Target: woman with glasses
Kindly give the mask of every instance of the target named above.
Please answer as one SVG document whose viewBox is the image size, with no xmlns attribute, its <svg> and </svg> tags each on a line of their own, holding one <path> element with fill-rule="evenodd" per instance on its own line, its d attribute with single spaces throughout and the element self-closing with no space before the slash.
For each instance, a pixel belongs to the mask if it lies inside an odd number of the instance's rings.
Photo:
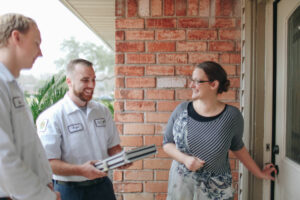
<svg viewBox="0 0 300 200">
<path fill-rule="evenodd" d="M 243 132 L 243 118 L 240 112 L 237 108 L 222 102 L 218 99 L 218 95 L 228 90 L 230 83 L 224 70 L 220 65 L 214 62 L 204 62 L 197 65 L 193 72 L 190 83 L 192 90 L 192 101 L 186 102 L 179 104 L 172 114 L 169 120 L 164 134 L 163 149 L 168 155 L 174 159 L 170 170 L 167 200 L 205 200 L 209 199 L 218 200 L 233 199 L 232 177 L 230 169 L 230 165 L 228 156 L 229 150 L 258 178 L 269 180 L 275 180 L 270 174 L 276 170 L 272 164 L 267 165 L 263 170 L 259 168 L 246 149 L 242 140 Z"/>
</svg>

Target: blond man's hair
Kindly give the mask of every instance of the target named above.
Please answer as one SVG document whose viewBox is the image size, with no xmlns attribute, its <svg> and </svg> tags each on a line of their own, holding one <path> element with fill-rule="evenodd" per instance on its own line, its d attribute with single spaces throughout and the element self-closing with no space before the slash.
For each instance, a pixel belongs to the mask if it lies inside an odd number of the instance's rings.
<svg viewBox="0 0 300 200">
<path fill-rule="evenodd" d="M 30 28 L 30 25 L 36 25 L 36 22 L 31 18 L 25 16 L 21 14 L 13 13 L 9 13 L 0 16 L 0 47 L 6 46 L 10 37 L 12 32 L 15 30 L 16 30 L 24 34 L 26 34 Z"/>
</svg>

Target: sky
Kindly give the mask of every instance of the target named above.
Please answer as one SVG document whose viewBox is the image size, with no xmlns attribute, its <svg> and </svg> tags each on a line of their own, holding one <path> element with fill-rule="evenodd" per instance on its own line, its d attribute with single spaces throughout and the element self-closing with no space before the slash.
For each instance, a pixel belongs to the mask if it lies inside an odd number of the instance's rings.
<svg viewBox="0 0 300 200">
<path fill-rule="evenodd" d="M 31 74 L 38 78 L 45 74 L 52 74 L 56 72 L 56 66 L 53 61 L 64 56 L 64 54 L 60 49 L 60 45 L 64 39 L 69 39 L 73 36 L 77 41 L 84 42 L 89 42 L 98 43 L 96 44 L 106 46 L 99 37 L 95 34 L 82 22 L 58 0 L 0 0 L 0 15 L 11 12 L 19 13 L 32 18 L 36 21 L 41 33 L 42 43 L 41 42 L 41 49 L 44 57 L 39 57 L 35 62 L 31 70 L 23 70 L 20 74 Z"/>
</svg>

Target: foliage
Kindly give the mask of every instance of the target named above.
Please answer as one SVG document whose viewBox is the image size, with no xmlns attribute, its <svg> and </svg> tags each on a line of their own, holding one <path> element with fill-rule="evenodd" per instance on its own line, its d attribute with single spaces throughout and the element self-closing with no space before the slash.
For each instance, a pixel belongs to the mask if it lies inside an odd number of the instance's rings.
<svg viewBox="0 0 300 200">
<path fill-rule="evenodd" d="M 101 100 L 102 105 L 103 103 L 110 111 L 113 118 L 114 116 L 114 109 L 113 102 L 108 100 Z"/>
<path fill-rule="evenodd" d="M 45 81 L 44 85 L 41 86 L 36 94 L 28 95 L 27 93 L 27 101 L 30 106 L 34 120 L 35 123 L 37 121 L 36 120 L 40 113 L 58 101 L 64 96 L 68 89 L 65 81 L 67 77 L 60 75 L 53 75 L 49 80 Z"/>
<path fill-rule="evenodd" d="M 41 113 L 46 109 L 64 97 L 64 96 L 68 90 L 68 88 L 66 82 L 66 77 L 63 75 L 55 75 L 50 78 L 50 79 L 45 81 L 41 87 L 42 88 L 39 88 L 37 93 L 32 95 L 26 94 L 27 99 L 26 97 L 27 102 L 30 106 L 34 120 L 35 124 L 36 120 Z M 99 100 L 101 103 L 108 107 L 112 115 L 113 116 L 114 116 L 114 112 L 113 101 L 107 100 L 103 99 L 105 100 Z"/>
<path fill-rule="evenodd" d="M 59 59 L 55 61 L 55 63 L 58 69 L 63 69 L 67 64 L 70 60 L 77 58 L 84 58 L 90 61 L 94 64 L 95 70 L 96 71 L 100 71 L 108 73 L 106 74 L 111 74 L 113 73 L 114 61 L 114 54 L 112 51 L 106 50 L 101 46 L 93 44 L 95 43 L 87 42 L 81 43 L 77 41 L 72 37 L 68 40 L 64 40 L 61 45 L 61 50 L 65 52 L 68 52 L 64 57 Z"/>
</svg>

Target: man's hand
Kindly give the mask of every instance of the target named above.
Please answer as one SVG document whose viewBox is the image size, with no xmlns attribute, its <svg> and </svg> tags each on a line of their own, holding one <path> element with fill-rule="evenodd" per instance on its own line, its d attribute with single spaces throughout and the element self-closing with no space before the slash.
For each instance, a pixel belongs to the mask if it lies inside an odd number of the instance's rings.
<svg viewBox="0 0 300 200">
<path fill-rule="evenodd" d="M 56 196 L 56 200 L 61 200 L 60 193 L 56 191 L 54 191 L 54 188 L 52 183 L 47 184 L 48 187 L 54 192 L 55 192 Z"/>
<path fill-rule="evenodd" d="M 59 192 L 55 192 L 56 196 L 56 200 L 61 200 L 60 193 Z"/>
<path fill-rule="evenodd" d="M 184 160 L 184 163 L 183 163 L 188 169 L 192 171 L 196 171 L 201 168 L 202 168 L 205 162 L 205 161 L 199 159 L 199 158 L 191 156 L 186 156 Z"/>
<path fill-rule="evenodd" d="M 96 162 L 99 162 L 95 160 L 93 161 L 89 161 L 85 163 L 80 166 L 81 175 L 91 180 L 98 178 L 104 177 L 107 176 L 107 173 L 103 172 L 99 170 L 94 166 Z"/>
<path fill-rule="evenodd" d="M 47 185 L 53 192 L 54 190 L 54 188 L 52 183 L 48 183 Z"/>
</svg>

